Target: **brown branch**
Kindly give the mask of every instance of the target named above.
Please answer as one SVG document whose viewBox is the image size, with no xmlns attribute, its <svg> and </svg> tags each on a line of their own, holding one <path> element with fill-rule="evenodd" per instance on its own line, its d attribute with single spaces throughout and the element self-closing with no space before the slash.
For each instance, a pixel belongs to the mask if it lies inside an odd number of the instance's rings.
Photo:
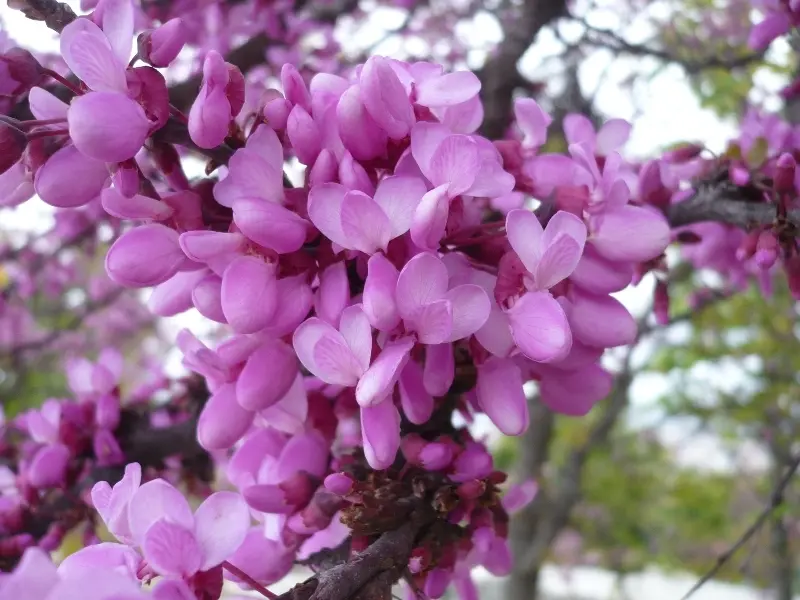
<svg viewBox="0 0 800 600">
<path fill-rule="evenodd" d="M 711 580 L 740 549 L 760 530 L 777 508 L 784 503 L 784 494 L 792 479 L 800 466 L 800 453 L 792 459 L 782 478 L 778 481 L 771 494 L 769 503 L 752 523 L 732 546 L 718 557 L 713 567 L 699 579 L 689 591 L 680 600 L 687 600 L 706 583 Z"/>
<path fill-rule="evenodd" d="M 278 600 L 384 600 L 390 597 L 391 586 L 399 579 L 407 565 L 415 541 L 424 530 L 435 521 L 436 514 L 430 504 L 420 500 L 415 510 L 407 521 L 397 529 L 384 533 L 368 548 L 346 562 L 319 573 L 280 596 Z"/>
<path fill-rule="evenodd" d="M 20 10 L 29 19 L 37 21 L 43 21 L 47 27 L 59 33 L 71 22 L 77 18 L 77 16 L 69 5 L 55 0 L 8 0 L 7 5 L 13 9 Z"/>
<path fill-rule="evenodd" d="M 505 30 L 503 39 L 478 74 L 482 84 L 481 96 L 483 100 L 485 115 L 480 132 L 489 139 L 500 139 L 511 122 L 512 100 L 513 91 L 525 83 L 517 68 L 517 63 L 537 36 L 540 30 L 566 13 L 566 0 L 524 0 L 517 18 L 510 22 Z"/>
</svg>

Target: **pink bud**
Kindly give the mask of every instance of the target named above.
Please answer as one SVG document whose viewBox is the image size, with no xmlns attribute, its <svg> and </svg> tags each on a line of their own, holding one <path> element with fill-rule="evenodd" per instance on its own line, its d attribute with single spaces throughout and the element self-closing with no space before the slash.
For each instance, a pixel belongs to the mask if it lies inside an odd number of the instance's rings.
<svg viewBox="0 0 800 600">
<path fill-rule="evenodd" d="M 755 254 L 760 233 L 760 232 L 756 230 L 748 233 L 736 252 L 736 256 L 737 260 L 742 261 L 748 260 L 750 258 Z"/>
<path fill-rule="evenodd" d="M 95 408 L 95 421 L 99 428 L 114 430 L 119 423 L 120 417 L 120 406 L 119 399 L 115 396 L 111 394 L 105 394 L 97 400 Z"/>
<path fill-rule="evenodd" d="M 426 444 L 425 440 L 416 434 L 409 434 L 404 437 L 401 442 L 401 450 L 407 461 L 413 464 L 419 464 L 421 454 Z"/>
<path fill-rule="evenodd" d="M 335 494 L 340 496 L 344 496 L 350 493 L 353 487 L 354 482 L 350 476 L 342 472 L 338 473 L 334 473 L 327 476 L 324 481 L 324 485 L 326 489 Z"/>
<path fill-rule="evenodd" d="M 32 461 L 27 473 L 31 485 L 36 488 L 42 488 L 55 487 L 62 484 L 64 481 L 70 457 L 70 452 L 68 448 L 61 444 L 54 444 L 42 448 L 37 452 Z"/>
<path fill-rule="evenodd" d="M 664 153 L 663 158 L 667 161 L 673 163 L 683 163 L 695 158 L 704 150 L 704 146 L 697 144 L 689 143 L 691 144 L 684 144 L 670 151 Z"/>
<path fill-rule="evenodd" d="M 448 444 L 440 443 L 429 443 L 423 448 L 418 457 L 419 461 L 423 468 L 430 471 L 436 471 L 446 468 L 452 462 L 453 456 L 453 452 Z"/>
<path fill-rule="evenodd" d="M 656 319 L 659 325 L 665 325 L 669 324 L 669 310 L 670 302 L 667 285 L 664 281 L 657 281 L 654 292 L 654 301 L 653 308 Z"/>
<path fill-rule="evenodd" d="M 166 67 L 177 57 L 186 41 L 187 34 L 180 18 L 174 18 L 156 29 L 143 32 L 138 38 L 138 50 L 140 58 L 154 67 Z"/>
<path fill-rule="evenodd" d="M 131 161 L 126 162 L 119 164 L 117 169 L 112 177 L 114 185 L 118 192 L 124 196 L 130 198 L 139 192 L 139 173 L 135 162 Z"/>
<path fill-rule="evenodd" d="M 778 258 L 779 246 L 778 240 L 774 233 L 770 230 L 765 230 L 759 235 L 754 258 L 755 263 L 762 269 L 766 270 L 772 267 Z"/>
<path fill-rule="evenodd" d="M 118 442 L 112 433 L 106 429 L 102 429 L 95 432 L 93 439 L 93 450 L 99 466 L 107 466 L 123 464 L 125 461 L 125 457 Z"/>
<path fill-rule="evenodd" d="M 0 174 L 4 173 L 19 161 L 27 145 L 27 142 L 25 134 L 5 123 L 0 123 Z"/>
<path fill-rule="evenodd" d="M 778 159 L 776 163 L 776 167 L 773 185 L 776 192 L 781 194 L 786 193 L 792 193 L 795 188 L 794 182 L 795 178 L 796 161 L 792 155 L 784 152 Z"/>
<path fill-rule="evenodd" d="M 43 78 L 42 67 L 29 51 L 23 49 L 15 46 L 0 56 L 0 61 L 5 63 L 9 76 L 19 84 L 14 93 L 20 93 L 38 84 Z"/>
</svg>

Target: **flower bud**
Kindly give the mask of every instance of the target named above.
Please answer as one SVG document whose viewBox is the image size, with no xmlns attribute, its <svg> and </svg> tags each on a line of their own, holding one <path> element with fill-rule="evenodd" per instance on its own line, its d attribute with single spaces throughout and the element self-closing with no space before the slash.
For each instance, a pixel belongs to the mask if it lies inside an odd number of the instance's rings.
<svg viewBox="0 0 800 600">
<path fill-rule="evenodd" d="M 664 153 L 663 158 L 667 161 L 673 163 L 681 163 L 686 162 L 695 158 L 704 150 L 704 146 L 693 143 L 683 144 L 672 150 Z"/>
<path fill-rule="evenodd" d="M 8 124 L 0 122 L 0 174 L 4 173 L 20 160 L 27 145 L 26 137 L 24 133 Z"/>
<path fill-rule="evenodd" d="M 656 320 L 659 325 L 665 325 L 669 324 L 669 312 L 670 302 L 667 284 L 662 281 L 657 281 L 654 292 L 654 301 L 653 308 Z"/>
<path fill-rule="evenodd" d="M 41 448 L 34 457 L 28 470 L 28 480 L 33 487 L 38 489 L 58 486 L 64 482 L 70 457 L 70 451 L 66 446 L 59 444 L 55 444 Z"/>
<path fill-rule="evenodd" d="M 324 481 L 324 485 L 327 490 L 339 496 L 343 496 L 349 494 L 353 487 L 353 481 L 351 477 L 344 473 L 340 472 L 341 473 L 334 473 L 327 476 Z"/>
<path fill-rule="evenodd" d="M 29 51 L 16 47 L 0 55 L 0 62 L 2 66 L 0 70 L 0 77 L 3 81 L 3 94 L 18 94 L 26 91 L 40 83 L 44 76 L 42 67 Z"/>
<path fill-rule="evenodd" d="M 756 247 L 756 251 L 753 259 L 760 268 L 766 270 L 772 267 L 778 258 L 779 246 L 778 240 L 774 233 L 770 230 L 765 230 L 759 235 Z"/>
<path fill-rule="evenodd" d="M 776 167 L 773 185 L 776 193 L 790 193 L 794 191 L 794 186 L 796 163 L 795 159 L 791 154 L 783 153 L 778 159 L 776 163 Z"/>
<path fill-rule="evenodd" d="M 748 233 L 736 252 L 736 258 L 740 261 L 745 261 L 752 257 L 756 251 L 756 249 L 759 237 L 759 231 L 754 231 Z"/>
<path fill-rule="evenodd" d="M 187 34 L 180 18 L 174 18 L 154 30 L 144 31 L 137 39 L 139 56 L 145 62 L 155 67 L 166 67 L 176 58 L 186 42 Z"/>
</svg>

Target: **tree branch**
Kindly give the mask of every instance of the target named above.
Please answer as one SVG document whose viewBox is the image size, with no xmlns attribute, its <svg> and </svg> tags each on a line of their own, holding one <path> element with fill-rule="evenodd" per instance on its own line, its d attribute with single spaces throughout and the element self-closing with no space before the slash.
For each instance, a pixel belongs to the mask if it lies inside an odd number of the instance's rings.
<svg viewBox="0 0 800 600">
<path fill-rule="evenodd" d="M 39 21 L 43 21 L 47 27 L 59 33 L 71 22 L 77 18 L 77 16 L 69 5 L 55 0 L 8 0 L 7 5 L 13 9 L 20 10 L 29 19 Z"/>
<path fill-rule="evenodd" d="M 791 460 L 783 477 L 778 481 L 771 494 L 769 503 L 762 511 L 755 520 L 732 546 L 718 557 L 714 566 L 695 583 L 693 587 L 680 600 L 687 600 L 705 584 L 715 576 L 722 568 L 764 525 L 776 509 L 784 503 L 784 494 L 789 484 L 800 466 L 800 453 Z"/>
<path fill-rule="evenodd" d="M 478 74 L 482 84 L 481 95 L 483 100 L 485 116 L 481 129 L 481 134 L 491 139 L 500 139 L 511 121 L 511 103 L 513 90 L 525 82 L 517 68 L 517 63 L 535 39 L 541 29 L 566 13 L 566 0 L 524 0 L 519 16 L 508 24 L 505 30 L 503 39 Z"/>
</svg>

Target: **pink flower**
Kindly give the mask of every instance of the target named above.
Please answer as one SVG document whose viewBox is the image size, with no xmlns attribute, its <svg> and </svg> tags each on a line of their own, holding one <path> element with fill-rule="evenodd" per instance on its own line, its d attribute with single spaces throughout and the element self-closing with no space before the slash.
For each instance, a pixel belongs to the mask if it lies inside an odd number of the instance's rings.
<svg viewBox="0 0 800 600">
<path fill-rule="evenodd" d="M 203 83 L 199 94 L 192 106 L 189 115 L 189 133 L 193 142 L 202 148 L 213 148 L 222 143 L 227 136 L 231 121 L 241 110 L 244 100 L 244 79 L 238 68 L 225 62 L 219 53 L 212 50 L 206 55 L 203 66 Z"/>
<path fill-rule="evenodd" d="M 166 67 L 176 59 L 187 39 L 187 32 L 180 18 L 173 18 L 154 30 L 145 32 L 138 37 L 138 53 L 143 60 L 155 67 Z"/>
<path fill-rule="evenodd" d="M 112 487 L 105 481 L 96 483 L 91 490 L 92 503 L 100 515 L 110 532 L 119 540 L 127 544 L 132 544 L 134 541 L 128 517 L 128 505 L 141 484 L 141 467 L 137 462 L 126 465 L 123 478 Z"/>
</svg>

